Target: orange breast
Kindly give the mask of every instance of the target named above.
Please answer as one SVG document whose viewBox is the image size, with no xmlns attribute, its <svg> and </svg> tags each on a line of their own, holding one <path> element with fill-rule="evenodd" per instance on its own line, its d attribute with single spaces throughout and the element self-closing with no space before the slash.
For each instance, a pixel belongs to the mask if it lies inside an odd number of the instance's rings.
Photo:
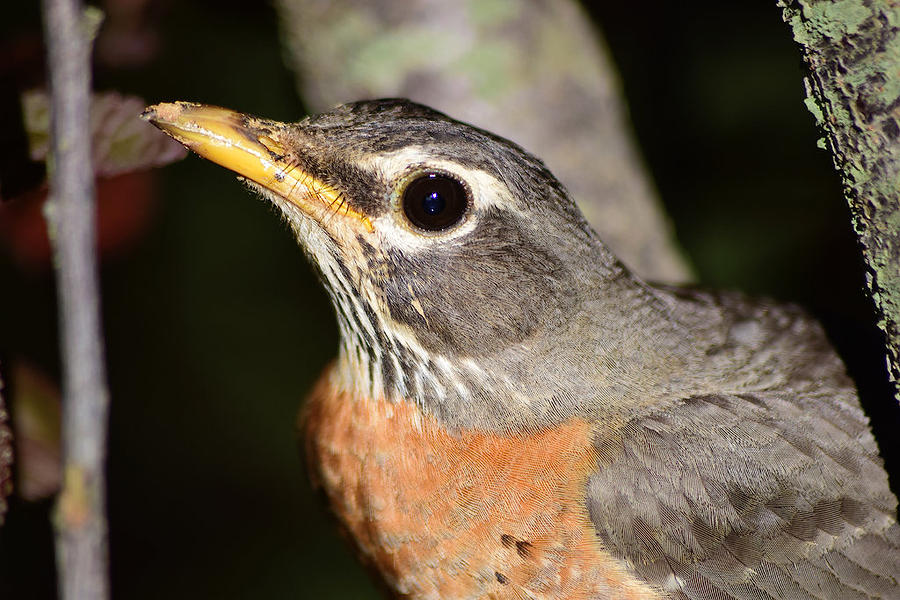
<svg viewBox="0 0 900 600">
<path fill-rule="evenodd" d="M 503 436 L 476 432 L 448 433 L 433 419 L 425 417 L 413 404 L 358 398 L 332 392 L 327 372 L 310 398 L 304 425 L 308 457 L 316 480 L 324 489 L 334 510 L 355 541 L 364 558 L 379 570 L 390 587 L 404 597 L 428 599 L 507 598 L 585 599 L 592 598 L 649 599 L 663 596 L 630 575 L 624 565 L 602 550 L 588 516 L 584 499 L 586 477 L 596 464 L 591 445 L 591 425 L 578 419 L 550 429 L 527 435 Z"/>
</svg>

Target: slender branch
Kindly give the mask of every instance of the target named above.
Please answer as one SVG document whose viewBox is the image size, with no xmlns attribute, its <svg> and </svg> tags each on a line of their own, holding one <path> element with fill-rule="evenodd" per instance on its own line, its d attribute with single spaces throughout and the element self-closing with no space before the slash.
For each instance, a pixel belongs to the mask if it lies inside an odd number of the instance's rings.
<svg viewBox="0 0 900 600">
<path fill-rule="evenodd" d="M 42 0 L 51 89 L 52 141 L 50 172 L 50 197 L 46 210 L 55 253 L 63 370 L 63 431 L 64 481 L 56 512 L 57 550 L 61 597 L 65 600 L 104 600 L 109 597 L 107 536 L 104 469 L 108 403 L 102 345 L 95 243 L 94 179 L 91 161 L 89 107 L 91 39 L 97 23 L 86 17 L 80 0 Z"/>
<path fill-rule="evenodd" d="M 868 270 L 867 282 L 878 313 L 878 324 L 885 334 L 889 376 L 896 385 L 896 395 L 900 400 L 900 142 L 900 3 L 889 0 L 781 0 L 784 20 L 789 23 L 811 72 L 806 81 L 808 107 L 826 133 L 826 140 L 842 178 L 846 197 Z"/>
</svg>

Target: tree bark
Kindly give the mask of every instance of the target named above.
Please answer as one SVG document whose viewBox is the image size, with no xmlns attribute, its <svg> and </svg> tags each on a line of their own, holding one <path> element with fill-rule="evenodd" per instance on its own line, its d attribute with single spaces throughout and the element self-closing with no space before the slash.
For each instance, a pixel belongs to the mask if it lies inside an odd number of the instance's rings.
<svg viewBox="0 0 900 600">
<path fill-rule="evenodd" d="M 900 400 L 900 245 L 900 34 L 900 3 L 889 0 L 782 0 L 783 18 L 790 25 L 811 73 L 805 80 L 808 98 L 805 103 L 825 133 L 824 144 L 831 150 L 835 165 L 839 172 L 867 268 L 867 283 L 878 314 L 878 325 L 885 334 L 889 377 L 895 383 L 896 397 Z"/>
</svg>

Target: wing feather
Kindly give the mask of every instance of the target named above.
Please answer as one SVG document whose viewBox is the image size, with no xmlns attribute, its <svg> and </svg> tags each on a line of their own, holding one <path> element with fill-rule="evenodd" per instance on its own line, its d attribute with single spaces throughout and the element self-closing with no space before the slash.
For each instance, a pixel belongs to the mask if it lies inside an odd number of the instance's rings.
<svg viewBox="0 0 900 600">
<path fill-rule="evenodd" d="M 694 397 L 631 421 L 619 430 L 597 436 L 598 468 L 589 481 L 587 491 L 590 514 L 602 543 L 646 580 L 668 591 L 672 597 L 688 600 L 731 599 L 817 599 L 826 600 L 900 598 L 900 536 L 896 522 L 896 504 L 862 412 L 850 391 L 843 395 L 793 397 L 787 392 L 768 391 L 749 394 L 714 394 Z"/>
</svg>

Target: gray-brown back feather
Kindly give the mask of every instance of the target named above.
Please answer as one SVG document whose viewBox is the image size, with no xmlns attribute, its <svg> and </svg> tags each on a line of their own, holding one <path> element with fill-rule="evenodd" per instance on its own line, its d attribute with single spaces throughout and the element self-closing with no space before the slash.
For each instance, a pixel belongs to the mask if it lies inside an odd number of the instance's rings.
<svg viewBox="0 0 900 600">
<path fill-rule="evenodd" d="M 677 599 L 805 599 L 900 598 L 900 531 L 896 522 L 896 500 L 890 490 L 878 451 L 856 397 L 818 328 L 812 325 L 805 339 L 794 342 L 794 352 L 775 349 L 796 364 L 776 366 L 785 371 L 819 373 L 815 378 L 802 376 L 767 388 L 743 384 L 730 391 L 701 393 L 636 417 L 616 431 L 599 433 L 595 443 L 599 456 L 598 470 L 588 481 L 587 495 L 590 513 L 600 539 L 610 552 L 632 566 L 639 575 Z M 780 346 L 778 331 L 758 339 L 759 349 L 736 353 L 758 358 L 767 345 Z M 723 373 L 721 389 L 728 390 L 730 374 Z"/>
</svg>

